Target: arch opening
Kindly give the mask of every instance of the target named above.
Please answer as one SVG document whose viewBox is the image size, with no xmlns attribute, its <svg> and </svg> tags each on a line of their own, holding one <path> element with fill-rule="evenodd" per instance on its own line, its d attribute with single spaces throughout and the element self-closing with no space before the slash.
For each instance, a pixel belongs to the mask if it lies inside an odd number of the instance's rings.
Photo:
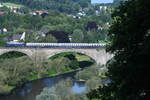
<svg viewBox="0 0 150 100">
<path fill-rule="evenodd" d="M 16 51 L 7 51 L 9 52 L 5 52 L 0 55 L 0 59 L 6 59 L 17 58 L 25 56 L 29 56 L 27 54 L 22 52 Z"/>
<path fill-rule="evenodd" d="M 48 59 L 52 60 L 62 58 L 60 57 L 64 57 L 70 60 L 71 62 L 71 64 L 75 64 L 76 61 L 76 66 L 79 66 L 81 68 L 88 67 L 94 64 L 95 63 L 96 63 L 95 59 L 94 59 L 91 57 L 83 53 L 77 52 L 73 52 L 75 51 L 71 52 L 70 51 L 68 52 L 64 52 L 52 54 L 49 56 L 48 55 Z"/>
</svg>

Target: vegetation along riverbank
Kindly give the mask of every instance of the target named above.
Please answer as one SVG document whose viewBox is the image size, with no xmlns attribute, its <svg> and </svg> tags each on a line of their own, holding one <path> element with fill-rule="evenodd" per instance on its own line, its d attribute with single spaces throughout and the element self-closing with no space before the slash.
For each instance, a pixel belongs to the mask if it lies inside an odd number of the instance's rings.
<svg viewBox="0 0 150 100">
<path fill-rule="evenodd" d="M 47 60 L 39 56 L 39 57 L 31 59 L 26 55 L 22 53 L 18 52 L 9 52 L 0 56 L 0 77 L 2 77 L 0 80 L 0 94 L 7 94 L 11 92 L 15 87 L 21 86 L 26 82 L 42 78 L 54 76 L 66 73 L 74 72 L 75 71 L 93 64 L 94 62 L 92 59 L 87 56 L 82 54 L 69 52 L 58 54 L 48 59 Z"/>
</svg>

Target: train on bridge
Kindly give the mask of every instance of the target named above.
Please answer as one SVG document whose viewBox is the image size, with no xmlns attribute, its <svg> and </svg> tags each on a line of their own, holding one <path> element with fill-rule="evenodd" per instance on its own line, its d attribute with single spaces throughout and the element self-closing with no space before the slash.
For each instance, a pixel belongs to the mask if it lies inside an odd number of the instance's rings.
<svg viewBox="0 0 150 100">
<path fill-rule="evenodd" d="M 77 47 L 81 48 L 85 48 L 83 47 L 87 48 L 91 48 L 89 47 L 93 48 L 100 47 L 105 47 L 106 45 L 106 43 L 31 43 L 17 42 L 7 42 L 6 45 L 8 47 L 47 47 L 45 48 L 49 47 L 53 48 L 51 47 L 60 47 L 69 48 L 67 47 L 75 48 L 79 48 Z"/>
</svg>

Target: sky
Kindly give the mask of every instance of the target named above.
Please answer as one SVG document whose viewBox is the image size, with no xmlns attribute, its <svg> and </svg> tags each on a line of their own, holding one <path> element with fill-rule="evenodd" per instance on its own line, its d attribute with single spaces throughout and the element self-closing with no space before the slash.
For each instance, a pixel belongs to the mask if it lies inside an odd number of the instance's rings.
<svg viewBox="0 0 150 100">
<path fill-rule="evenodd" d="M 113 3 L 113 0 L 91 0 L 92 5 L 93 4 L 98 3 L 100 4 L 101 3 Z"/>
</svg>

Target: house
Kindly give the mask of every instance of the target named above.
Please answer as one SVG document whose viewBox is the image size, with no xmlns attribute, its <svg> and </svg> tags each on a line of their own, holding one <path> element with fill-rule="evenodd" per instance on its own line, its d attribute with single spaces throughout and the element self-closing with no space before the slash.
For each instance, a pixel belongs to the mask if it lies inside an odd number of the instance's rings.
<svg viewBox="0 0 150 100">
<path fill-rule="evenodd" d="M 68 36 L 70 41 L 72 41 L 72 36 L 70 35 Z"/>
<path fill-rule="evenodd" d="M 20 39 L 21 40 L 25 41 L 25 38 L 26 32 L 24 31 Z"/>
<path fill-rule="evenodd" d="M 82 18 L 78 15 L 73 15 L 72 17 L 75 19 L 79 19 Z"/>
<path fill-rule="evenodd" d="M 44 29 L 39 31 L 38 30 L 38 35 L 42 35 L 44 38 L 46 35 L 49 31 L 48 29 Z"/>
<path fill-rule="evenodd" d="M 102 10 L 106 11 L 108 7 L 106 6 L 101 6 L 99 7 L 101 12 L 102 11 L 104 11 Z"/>
<path fill-rule="evenodd" d="M 7 29 L 5 28 L 3 28 L 3 32 L 7 32 Z"/>
<path fill-rule="evenodd" d="M 9 38 L 8 37 L 4 37 L 3 40 L 5 41 L 9 41 Z"/>
<path fill-rule="evenodd" d="M 70 14 L 66 14 L 66 16 L 71 17 L 73 15 Z"/>
<path fill-rule="evenodd" d="M 98 30 L 103 30 L 103 27 L 100 25 L 98 25 Z"/>
<path fill-rule="evenodd" d="M 3 11 L 0 11 L 0 15 L 3 15 L 7 13 Z"/>
<path fill-rule="evenodd" d="M 7 30 L 6 28 L 5 28 L 0 27 L 0 34 L 2 34 L 8 31 Z"/>
<path fill-rule="evenodd" d="M 7 6 L 5 7 L 9 8 L 11 12 L 16 13 L 17 13 L 18 9 L 21 9 L 19 7 Z"/>
<path fill-rule="evenodd" d="M 89 11 L 89 8 L 88 7 L 83 9 L 86 11 Z"/>
<path fill-rule="evenodd" d="M 5 6 L 8 8 L 12 10 L 15 10 L 13 9 L 17 10 L 18 8 L 19 7 L 9 6 Z"/>
<path fill-rule="evenodd" d="M 95 12 L 97 17 L 98 15 L 99 17 L 99 11 L 97 9 Z"/>
<path fill-rule="evenodd" d="M 40 15 L 44 14 L 43 13 L 43 11 L 41 10 L 37 10 L 36 13 Z"/>
<path fill-rule="evenodd" d="M 3 7 L 3 3 L 0 3 L 0 8 Z"/>
<path fill-rule="evenodd" d="M 24 41 L 25 41 L 25 38 L 26 32 L 23 32 L 23 34 L 14 34 L 11 39 L 11 41 L 15 42 Z"/>
<path fill-rule="evenodd" d="M 86 16 L 85 12 L 80 12 L 76 15 L 81 16 Z"/>
<path fill-rule="evenodd" d="M 14 34 L 11 39 L 11 41 L 15 42 L 19 42 L 21 38 L 22 35 L 20 34 Z"/>
<path fill-rule="evenodd" d="M 30 15 L 37 15 L 37 13 L 35 12 L 29 12 Z"/>
</svg>

